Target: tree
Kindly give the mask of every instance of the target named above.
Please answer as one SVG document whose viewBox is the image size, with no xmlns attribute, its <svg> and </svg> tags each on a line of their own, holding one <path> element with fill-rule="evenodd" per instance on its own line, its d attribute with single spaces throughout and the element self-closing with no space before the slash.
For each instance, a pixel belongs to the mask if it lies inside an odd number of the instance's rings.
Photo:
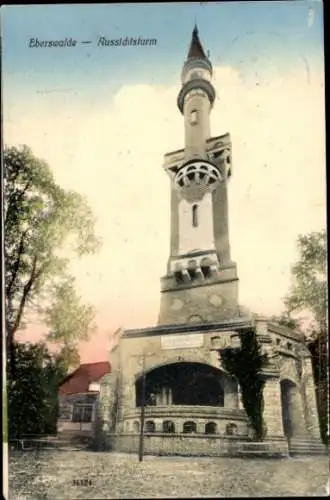
<svg viewBox="0 0 330 500">
<path fill-rule="evenodd" d="M 311 323 L 306 330 L 306 335 L 311 337 L 327 331 L 327 312 L 328 302 L 327 287 L 326 264 L 327 255 L 326 230 L 318 232 L 313 232 L 306 235 L 299 235 L 298 241 L 299 260 L 292 267 L 292 273 L 293 283 L 290 291 L 285 300 L 285 306 L 289 314 L 308 310 L 312 317 Z"/>
<path fill-rule="evenodd" d="M 92 307 L 83 304 L 81 299 L 76 293 L 73 279 L 69 272 L 69 256 L 80 256 L 96 253 L 100 243 L 94 233 L 94 217 L 84 197 L 76 192 L 65 190 L 56 184 L 54 176 L 49 166 L 43 160 L 36 158 L 28 146 L 14 147 L 4 147 L 4 221 L 6 325 L 7 352 L 12 360 L 13 347 L 16 332 L 24 327 L 24 321 L 29 313 L 35 312 L 50 329 L 49 340 L 62 343 L 63 353 L 71 354 L 68 358 L 77 360 L 76 342 L 88 339 L 93 313 Z"/>
<path fill-rule="evenodd" d="M 285 312 L 279 315 L 275 315 L 271 317 L 272 322 L 277 323 L 278 325 L 293 329 L 293 330 L 300 331 L 300 323 L 296 318 L 292 318 L 287 312 Z"/>
<path fill-rule="evenodd" d="M 265 382 L 262 376 L 262 370 L 267 361 L 266 356 L 262 354 L 253 329 L 240 335 L 241 345 L 239 349 L 228 348 L 222 351 L 221 355 L 221 359 L 226 370 L 236 377 L 241 388 L 242 402 L 254 432 L 254 438 L 259 441 L 263 441 L 267 431 L 263 417 L 264 402 L 263 397 L 263 390 Z"/>
<path fill-rule="evenodd" d="M 45 343 L 18 343 L 14 342 L 12 347 L 15 353 L 16 365 L 16 378 L 8 378 L 8 411 L 9 433 L 11 440 L 24 436 L 30 436 L 50 434 L 56 433 L 58 410 L 58 385 L 65 375 L 66 371 L 60 360 L 50 353 Z"/>
<path fill-rule="evenodd" d="M 300 327 L 305 335 L 307 344 L 311 352 L 314 372 L 322 438 L 326 440 L 328 433 L 328 372 L 328 323 L 327 319 L 328 303 L 327 280 L 327 253 L 326 230 L 298 236 L 298 243 L 299 259 L 292 267 L 292 275 L 293 281 L 291 289 L 285 300 L 285 304 L 288 316 L 305 312 L 309 313 L 310 321 L 304 327 L 300 321 Z"/>
</svg>

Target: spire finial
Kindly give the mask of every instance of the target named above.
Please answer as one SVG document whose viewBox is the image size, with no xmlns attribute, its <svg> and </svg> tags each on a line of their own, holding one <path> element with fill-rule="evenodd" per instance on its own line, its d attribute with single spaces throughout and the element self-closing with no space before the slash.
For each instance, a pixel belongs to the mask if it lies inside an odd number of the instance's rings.
<svg viewBox="0 0 330 500">
<path fill-rule="evenodd" d="M 193 32 L 193 35 L 198 36 L 198 32 L 197 21 L 197 16 L 195 16 L 195 20 Z"/>
<path fill-rule="evenodd" d="M 191 58 L 206 58 L 203 48 L 199 39 L 198 29 L 197 26 L 196 21 L 193 29 L 191 42 L 188 54 L 188 59 Z"/>
</svg>

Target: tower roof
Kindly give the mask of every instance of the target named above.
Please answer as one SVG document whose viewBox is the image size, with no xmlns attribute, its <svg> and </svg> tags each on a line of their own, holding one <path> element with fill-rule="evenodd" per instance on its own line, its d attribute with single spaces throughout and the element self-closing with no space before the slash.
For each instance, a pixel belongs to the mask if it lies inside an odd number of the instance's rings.
<svg viewBox="0 0 330 500">
<path fill-rule="evenodd" d="M 198 35 L 198 29 L 196 23 L 194 29 L 192 33 L 192 37 L 189 50 L 187 59 L 196 58 L 203 59 L 207 59 L 203 48 Z"/>
</svg>

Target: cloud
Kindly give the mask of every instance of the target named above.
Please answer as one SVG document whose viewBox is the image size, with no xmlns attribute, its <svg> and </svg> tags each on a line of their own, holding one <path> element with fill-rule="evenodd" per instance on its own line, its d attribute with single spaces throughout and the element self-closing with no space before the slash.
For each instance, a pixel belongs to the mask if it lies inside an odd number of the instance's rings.
<svg viewBox="0 0 330 500">
<path fill-rule="evenodd" d="M 72 263 L 72 268 L 77 277 L 80 292 L 98 308 L 100 332 L 110 331 L 120 324 L 130 328 L 153 324 L 157 321 L 160 293 L 159 277 L 164 274 L 169 253 L 170 222 L 169 181 L 162 167 L 163 153 L 183 147 L 184 138 L 183 119 L 175 105 L 180 81 L 169 87 L 147 85 L 128 85 L 121 87 L 115 95 L 98 96 L 91 92 L 88 98 L 71 100 L 69 95 L 59 93 L 30 96 L 16 96 L 16 102 L 4 98 L 4 137 L 6 143 L 26 143 L 52 166 L 58 182 L 64 186 L 86 194 L 97 219 L 97 231 L 105 241 L 100 255 Z M 260 313 L 271 314 L 280 312 L 290 281 L 290 266 L 296 257 L 295 241 L 298 234 L 325 227 L 325 127 L 323 74 L 311 71 L 310 79 L 300 70 L 293 70 L 272 80 L 248 80 L 232 67 L 215 67 L 215 84 L 218 96 L 211 116 L 212 136 L 231 132 L 233 152 L 233 177 L 229 184 L 230 226 L 232 257 L 238 264 L 241 303 Z"/>
</svg>

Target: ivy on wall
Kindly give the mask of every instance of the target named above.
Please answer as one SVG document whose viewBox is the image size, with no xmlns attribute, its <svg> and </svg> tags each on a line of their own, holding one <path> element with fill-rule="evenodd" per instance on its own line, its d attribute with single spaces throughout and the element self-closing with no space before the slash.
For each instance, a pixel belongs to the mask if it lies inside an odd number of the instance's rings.
<svg viewBox="0 0 330 500">
<path fill-rule="evenodd" d="M 240 334 L 241 346 L 239 349 L 230 348 L 224 349 L 221 353 L 221 358 L 224 368 L 230 373 L 236 377 L 241 389 L 242 402 L 254 432 L 254 439 L 258 441 L 263 441 L 267 432 L 265 423 L 263 419 L 264 400 L 263 399 L 263 389 L 265 383 L 261 375 L 261 371 L 266 362 L 266 357 L 262 353 L 256 339 L 255 332 L 252 328 L 251 330 Z"/>
</svg>

